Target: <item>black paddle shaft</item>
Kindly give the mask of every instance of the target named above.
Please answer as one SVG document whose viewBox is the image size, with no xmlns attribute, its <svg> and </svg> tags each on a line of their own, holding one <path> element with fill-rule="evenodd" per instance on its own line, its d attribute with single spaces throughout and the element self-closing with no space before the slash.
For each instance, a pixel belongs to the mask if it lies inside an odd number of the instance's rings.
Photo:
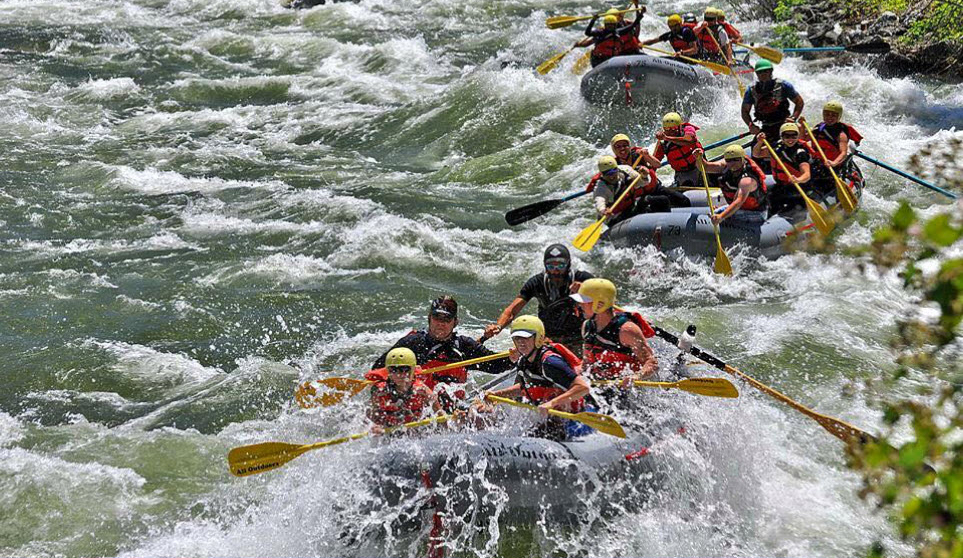
<svg viewBox="0 0 963 558">
<path fill-rule="evenodd" d="M 688 349 L 688 353 L 723 371 L 726 371 L 727 364 L 714 356 L 693 345 L 692 347 Z M 660 327 L 654 326 L 653 328 L 658 336 L 663 339 L 678 347 L 679 345 L 679 338 L 675 335 L 664 330 Z"/>
</svg>

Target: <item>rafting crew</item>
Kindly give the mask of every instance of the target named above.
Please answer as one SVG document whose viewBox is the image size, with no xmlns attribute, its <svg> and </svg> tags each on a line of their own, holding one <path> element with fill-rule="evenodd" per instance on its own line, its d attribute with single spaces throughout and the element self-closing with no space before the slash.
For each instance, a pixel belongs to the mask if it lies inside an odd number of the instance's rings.
<svg viewBox="0 0 963 558">
<path fill-rule="evenodd" d="M 710 7 L 705 10 L 703 23 L 695 29 L 699 49 L 697 58 L 716 63 L 721 63 L 731 66 L 733 62 L 732 44 L 724 26 L 719 23 L 716 9 Z"/>
<path fill-rule="evenodd" d="M 850 125 L 842 122 L 843 104 L 836 100 L 831 100 L 824 104 L 822 111 L 823 121 L 812 128 L 813 136 L 827 158 L 829 163 L 838 177 L 845 183 L 854 171 L 853 156 L 849 148 L 849 142 L 853 141 L 857 146 L 863 138 L 860 133 Z M 835 197 L 835 182 L 825 164 L 818 164 L 812 170 L 812 182 L 814 190 L 825 197 Z"/>
<path fill-rule="evenodd" d="M 494 354 L 478 341 L 456 333 L 458 308 L 456 300 L 450 296 L 442 296 L 432 301 L 429 309 L 428 326 L 426 330 L 413 330 L 395 343 L 392 349 L 403 347 L 411 350 L 416 358 L 416 364 L 427 369 L 438 367 L 447 364 Z M 455 406 L 452 398 L 462 399 L 466 396 L 461 386 L 468 380 L 468 372 L 466 368 L 460 367 L 424 376 L 422 380 L 427 387 L 437 392 L 442 405 L 449 411 Z M 478 364 L 472 368 L 491 374 L 503 373 L 511 367 L 511 363 L 506 359 L 497 359 Z M 382 381 L 387 377 L 385 368 L 390 349 L 376 361 L 364 378 L 374 381 Z M 447 393 L 450 385 L 453 393 Z"/>
<path fill-rule="evenodd" d="M 747 156 L 742 146 L 736 144 L 726 147 L 723 156 L 723 162 L 703 162 L 706 172 L 720 173 L 717 183 L 728 205 L 709 217 L 711 222 L 716 225 L 730 218 L 746 222 L 763 222 L 766 218 L 769 205 L 765 175 L 757 163 Z M 701 148 L 697 150 L 697 156 L 702 157 L 704 153 Z"/>
<path fill-rule="evenodd" d="M 545 333 L 551 340 L 562 344 L 577 353 L 581 353 L 581 328 L 582 320 L 577 312 L 576 303 L 568 296 L 577 291 L 583 282 L 594 277 L 591 273 L 581 270 L 573 270 L 571 254 L 567 247 L 561 244 L 552 244 L 545 249 L 543 257 L 544 271 L 531 276 L 522 286 L 517 296 L 503 311 L 496 322 L 486 327 L 484 336 L 492 337 L 498 334 L 519 315 L 528 302 L 534 298 L 538 303 L 538 317 L 544 325 Z"/>
<path fill-rule="evenodd" d="M 373 424 L 371 434 L 383 434 L 385 429 L 422 419 L 429 411 L 441 410 L 438 401 L 431 389 L 418 376 L 419 369 L 415 354 L 411 349 L 399 347 L 389 351 L 385 357 L 386 374 L 384 378 L 377 380 L 371 389 L 369 405 L 366 415 Z"/>
<path fill-rule="evenodd" d="M 594 16 L 589 22 L 585 30 L 586 38 L 576 44 L 580 47 L 594 46 L 589 60 L 593 68 L 612 57 L 623 55 L 639 54 L 640 50 L 639 36 L 641 20 L 645 10 L 645 6 L 639 7 L 638 0 L 632 0 L 637 10 L 634 21 L 626 22 L 622 13 L 616 8 L 609 9 L 602 17 L 602 28 L 594 28 L 599 16 Z"/>
<path fill-rule="evenodd" d="M 617 291 L 615 285 L 607 279 L 593 278 L 582 283 L 577 293 L 570 296 L 578 303 L 585 320 L 582 327 L 583 347 L 582 373 L 589 381 L 604 380 L 619 380 L 626 386 L 634 380 L 641 380 L 652 377 L 658 370 L 658 360 L 645 339 L 655 336 L 655 332 L 640 314 L 616 309 L 615 304 Z"/>
<path fill-rule="evenodd" d="M 675 52 L 676 56 L 680 55 L 692 57 L 698 54 L 699 50 L 698 41 L 694 31 L 695 23 L 688 25 L 684 24 L 682 16 L 678 14 L 673 14 L 667 18 L 668 31 L 654 38 L 643 41 L 640 44 L 644 46 L 648 46 L 662 42 L 668 42 Z"/>
<path fill-rule="evenodd" d="M 661 155 L 654 159 L 646 149 L 638 146 L 632 146 L 630 138 L 624 134 L 616 134 L 611 141 L 611 145 L 614 156 L 619 165 L 628 165 L 640 172 L 647 168 L 650 173 L 650 182 L 656 169 L 660 168 Z M 691 207 L 691 200 L 680 192 L 668 189 L 656 178 L 656 183 L 650 190 L 645 193 L 645 200 L 639 212 L 663 212 L 670 211 L 671 207 Z M 593 189 L 595 184 L 601 177 L 600 173 L 594 176 L 590 185 Z M 657 144 L 657 152 L 661 145 Z"/>
<path fill-rule="evenodd" d="M 771 159 L 772 155 L 762 141 L 768 138 L 764 132 L 760 132 L 752 149 L 752 157 L 769 163 L 775 183 L 769 193 L 769 207 L 771 215 L 786 213 L 805 207 L 805 202 L 793 184 L 798 184 L 808 196 L 812 194 L 811 176 L 812 164 L 818 157 L 809 144 L 801 140 L 799 126 L 793 122 L 786 122 L 780 126 L 778 142 L 769 141 L 775 153 L 783 165 Z M 792 174 L 786 175 L 783 166 Z"/>
<path fill-rule="evenodd" d="M 762 132 L 770 139 L 778 138 L 780 128 L 785 122 L 796 122 L 802 113 L 805 104 L 803 99 L 790 82 L 773 77 L 773 65 L 769 60 L 759 59 L 753 67 L 758 81 L 746 91 L 741 108 L 741 115 L 751 134 L 755 136 Z M 759 126 L 753 122 L 758 120 Z"/>
<path fill-rule="evenodd" d="M 570 421 L 548 414 L 549 409 L 577 413 L 584 409 L 584 396 L 589 393 L 590 385 L 579 373 L 580 359 L 563 345 L 547 340 L 544 323 L 537 316 L 525 315 L 514 319 L 511 324 L 511 336 L 514 346 L 510 351 L 510 360 L 515 364 L 516 378 L 512 386 L 485 394 L 503 397 L 520 397 L 537 407 L 543 419 L 530 434 L 562 442 L 580 430 Z"/>
<path fill-rule="evenodd" d="M 647 150 L 643 150 L 643 158 L 650 167 L 658 169 L 661 164 L 661 160 L 664 156 L 675 173 L 673 187 L 692 187 L 700 184 L 700 174 L 696 164 L 697 158 L 694 150 L 703 148 L 697 136 L 697 127 L 686 121 L 676 112 L 669 112 L 662 117 L 662 129 L 656 132 L 655 136 L 657 141 L 654 153 L 649 154 Z M 673 201 L 673 207 L 691 207 L 691 201 L 683 194 L 679 192 L 673 192 L 677 196 Z"/>
</svg>

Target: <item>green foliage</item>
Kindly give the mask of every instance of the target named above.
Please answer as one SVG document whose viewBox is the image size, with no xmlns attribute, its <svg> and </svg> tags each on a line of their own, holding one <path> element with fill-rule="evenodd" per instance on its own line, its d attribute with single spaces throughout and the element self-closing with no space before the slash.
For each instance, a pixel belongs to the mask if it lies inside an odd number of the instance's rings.
<svg viewBox="0 0 963 558">
<path fill-rule="evenodd" d="M 963 43 L 963 5 L 955 0 L 951 2 L 932 2 L 921 18 L 911 24 L 904 38 L 912 43 L 923 42 L 932 42 L 944 40 Z"/>
<path fill-rule="evenodd" d="M 955 204 L 925 219 L 905 201 L 891 216 L 888 224 L 874 232 L 872 252 L 873 263 L 882 269 L 900 269 L 907 291 L 917 298 L 916 308 L 899 325 L 899 334 L 894 344 L 898 352 L 899 369 L 888 382 L 896 382 L 914 370 L 931 374 L 933 378 L 917 397 L 895 400 L 884 405 L 883 412 L 887 430 L 877 441 L 864 446 L 850 445 L 851 466 L 862 473 L 864 481 L 861 495 L 889 511 L 901 537 L 914 546 L 919 558 L 963 558 L 963 387 L 958 344 L 963 313 L 963 210 L 963 204 Z M 945 153 L 924 152 L 914 159 L 914 171 L 921 172 L 921 161 L 928 161 L 927 168 L 958 177 L 963 175 L 962 147 L 955 141 Z M 870 557 L 881 558 L 887 554 L 883 545 L 877 541 L 868 552 Z M 905 440 L 899 448 L 894 447 L 894 432 L 901 428 L 899 439 Z M 963 190 L 963 178 L 953 184 Z M 911 431 L 906 439 L 906 426 Z"/>
<path fill-rule="evenodd" d="M 774 37 L 770 45 L 779 48 L 792 48 L 802 46 L 795 24 L 797 17 L 795 12 L 798 7 L 806 4 L 809 0 L 778 0 L 773 10 L 773 19 L 778 23 L 773 29 Z"/>
<path fill-rule="evenodd" d="M 799 38 L 797 30 L 794 26 L 786 24 L 775 25 L 773 29 L 774 38 L 771 42 L 771 46 L 778 48 L 793 48 L 803 46 Z"/>
</svg>

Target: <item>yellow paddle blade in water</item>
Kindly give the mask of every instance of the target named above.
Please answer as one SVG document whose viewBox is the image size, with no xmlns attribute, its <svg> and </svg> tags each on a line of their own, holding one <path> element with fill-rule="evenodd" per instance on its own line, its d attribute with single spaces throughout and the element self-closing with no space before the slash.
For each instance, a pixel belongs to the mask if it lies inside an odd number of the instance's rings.
<svg viewBox="0 0 963 558">
<path fill-rule="evenodd" d="M 577 237 L 573 241 L 573 246 L 580 251 L 587 252 L 592 249 L 599 239 L 603 231 L 603 226 L 609 216 L 604 216 L 594 223 L 583 229 Z"/>
<path fill-rule="evenodd" d="M 718 224 L 713 224 L 717 248 L 714 266 L 714 272 L 721 274 L 731 276 L 733 272 L 730 261 L 722 245 Z M 710 211 L 710 216 L 714 214 L 715 210 L 712 201 L 712 195 L 709 186 L 703 162 L 701 156 L 697 161 L 697 165 L 700 171 L 707 197 L 707 201 Z"/>
<path fill-rule="evenodd" d="M 301 408 L 326 407 L 340 403 L 345 398 L 355 396 L 374 382 L 343 377 L 334 377 L 305 382 L 299 385 L 295 393 L 295 399 Z M 318 392 L 320 387 L 322 393 Z"/>
<path fill-rule="evenodd" d="M 589 68 L 591 59 L 591 49 L 577 59 L 571 70 L 573 74 L 577 75 L 581 75 L 583 73 Z"/>
<path fill-rule="evenodd" d="M 779 65 L 783 59 L 784 53 L 777 49 L 763 45 L 759 46 L 751 46 L 741 43 L 735 43 L 753 52 L 759 56 Z"/>
<path fill-rule="evenodd" d="M 658 382 L 636 381 L 634 385 L 640 387 L 658 387 L 666 389 L 679 389 L 686 392 L 711 397 L 734 398 L 739 396 L 738 391 L 732 383 L 723 378 L 689 378 L 675 382 Z"/>
<path fill-rule="evenodd" d="M 540 75 L 544 75 L 556 68 L 561 60 L 575 48 L 573 47 L 567 50 L 555 55 L 537 67 L 537 71 Z"/>
<path fill-rule="evenodd" d="M 549 414 L 558 417 L 576 421 L 587 425 L 603 433 L 617 437 L 622 438 L 626 437 L 624 430 L 620 424 L 613 418 L 607 415 L 589 412 L 571 413 L 555 410 L 548 410 Z M 514 400 L 496 396 L 488 395 L 487 400 L 520 408 L 537 411 L 537 406 L 520 402 Z"/>
</svg>

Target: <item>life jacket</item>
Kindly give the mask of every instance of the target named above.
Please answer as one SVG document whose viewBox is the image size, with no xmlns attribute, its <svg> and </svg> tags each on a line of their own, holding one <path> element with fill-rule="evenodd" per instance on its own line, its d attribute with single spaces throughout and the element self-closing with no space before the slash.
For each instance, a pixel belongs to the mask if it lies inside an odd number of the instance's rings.
<svg viewBox="0 0 963 558">
<path fill-rule="evenodd" d="M 398 393 L 387 381 L 379 381 L 372 387 L 371 398 L 371 406 L 368 416 L 372 421 L 381 426 L 388 427 L 395 426 L 420 419 L 431 400 L 431 389 L 416 377 L 410 391 L 405 394 Z"/>
<path fill-rule="evenodd" d="M 798 177 L 802 174 L 801 170 L 793 166 L 786 146 L 779 141 L 773 148 L 779 158 L 794 177 Z M 773 159 L 770 164 L 772 171 L 772 175 L 776 182 L 781 185 L 791 185 L 791 179 L 784 171 L 781 165 Z M 799 149 L 807 150 L 812 160 L 819 160 L 818 156 L 809 144 L 799 139 L 797 144 Z"/>
<path fill-rule="evenodd" d="M 813 134 L 818 144 L 822 149 L 828 159 L 832 160 L 839 156 L 841 150 L 839 143 L 839 134 L 844 131 L 849 139 L 858 145 L 863 139 L 860 133 L 851 126 L 842 122 L 838 122 L 831 127 L 823 123 L 818 124 L 813 130 Z"/>
<path fill-rule="evenodd" d="M 614 156 L 618 164 L 622 164 L 632 166 L 639 157 L 641 153 L 643 148 L 638 146 L 633 146 L 629 148 L 629 155 L 628 160 L 623 160 L 619 159 L 617 155 Z M 639 164 L 644 165 L 645 163 L 643 159 Z M 596 177 L 600 177 L 601 175 L 597 173 Z"/>
<path fill-rule="evenodd" d="M 637 185 L 630 194 L 621 200 L 621 202 L 612 209 L 612 214 L 616 215 L 628 209 L 640 198 L 648 194 L 652 194 L 660 183 L 654 170 L 643 166 L 639 171 L 643 176 L 638 179 L 641 181 L 645 178 L 644 172 L 648 173 L 649 180 L 640 189 Z M 619 175 L 620 181 L 614 190 L 615 194 L 615 200 L 619 198 L 632 181 L 629 179 L 627 174 L 620 170 Z"/>
<path fill-rule="evenodd" d="M 746 156 L 744 165 L 741 171 L 734 173 L 727 167 L 720 177 L 719 181 L 721 192 L 729 204 L 733 203 L 737 196 L 739 182 L 747 176 L 755 179 L 759 183 L 757 187 L 744 202 L 740 210 L 762 211 L 767 208 L 768 194 L 764 173 L 757 163 Z"/>
<path fill-rule="evenodd" d="M 704 23 L 694 30 L 700 47 L 700 51 L 710 54 L 721 54 L 721 51 L 716 34 L 712 32 L 711 28 Z"/>
<path fill-rule="evenodd" d="M 598 182 L 601 178 L 601 173 L 596 173 L 590 180 L 586 186 L 585 191 L 590 193 L 593 192 Z"/>
<path fill-rule="evenodd" d="M 636 312 L 614 311 L 614 317 L 600 332 L 593 319 L 585 322 L 583 334 L 584 346 L 584 371 L 588 371 L 593 379 L 611 380 L 621 378 L 627 369 L 636 372 L 642 371 L 643 363 L 635 358 L 631 348 L 620 342 L 620 330 L 625 323 L 631 321 L 637 324 L 642 331 L 644 337 L 651 338 L 656 333 L 643 317 Z"/>
<path fill-rule="evenodd" d="M 622 50 L 622 38 L 613 31 L 593 45 L 592 57 L 599 59 L 607 59 L 619 55 Z"/>
<path fill-rule="evenodd" d="M 702 149 L 703 147 L 697 138 L 695 144 L 683 145 L 667 140 L 662 140 L 660 144 L 670 166 L 677 172 L 685 172 L 696 168 L 697 157 L 694 153 L 696 149 Z M 696 132 L 699 128 L 685 121 L 679 128 L 684 132 L 686 127 L 691 126 Z"/>
<path fill-rule="evenodd" d="M 733 26 L 726 21 L 720 23 L 724 28 L 731 42 L 742 42 L 742 37 L 741 33 Z"/>
<path fill-rule="evenodd" d="M 774 78 L 772 87 L 769 91 L 763 92 L 762 88 L 765 83 L 759 82 L 752 86 L 751 91 L 754 103 L 754 115 L 756 119 L 764 123 L 782 122 L 790 115 L 789 100 L 784 96 L 783 87 L 784 82 L 780 79 Z"/>
<path fill-rule="evenodd" d="M 620 37 L 620 42 L 619 55 L 632 54 L 638 53 L 641 47 L 641 43 L 637 35 L 633 32 L 628 32 Z"/>
<path fill-rule="evenodd" d="M 578 371 L 581 361 L 573 352 L 563 345 L 552 342 L 548 342 L 538 349 L 534 361 L 526 359 L 521 360 L 515 365 L 524 396 L 532 403 L 537 405 L 551 400 L 568 390 L 570 388 L 556 383 L 544 373 L 542 365 L 550 356 L 560 356 L 573 370 Z M 569 403 L 567 411 L 572 412 L 580 412 L 584 406 L 584 400 L 580 399 Z"/>
<path fill-rule="evenodd" d="M 419 359 L 428 358 L 416 370 L 416 374 L 421 374 L 423 369 L 427 370 L 463 360 L 463 355 L 457 351 L 462 350 L 456 337 L 452 348 L 454 354 L 448 354 L 446 347 L 453 343 L 439 343 L 430 349 L 426 356 L 416 355 Z M 468 371 L 464 366 L 432 374 L 427 374 L 421 377 L 421 381 L 432 390 L 440 383 L 453 383 L 464 384 L 468 378 Z M 387 380 L 387 372 L 385 368 L 371 370 L 365 374 L 365 379 L 377 382 Z M 463 397 L 464 391 L 460 390 L 456 394 L 459 398 Z M 420 333 L 416 330 L 412 330 L 409 334 Z"/>
<path fill-rule="evenodd" d="M 677 33 L 670 30 L 669 43 L 674 50 L 678 52 L 689 48 L 689 42 L 684 39 L 683 31 L 681 30 Z M 683 24 L 683 27 L 687 27 L 694 28 L 696 24 Z"/>
</svg>

